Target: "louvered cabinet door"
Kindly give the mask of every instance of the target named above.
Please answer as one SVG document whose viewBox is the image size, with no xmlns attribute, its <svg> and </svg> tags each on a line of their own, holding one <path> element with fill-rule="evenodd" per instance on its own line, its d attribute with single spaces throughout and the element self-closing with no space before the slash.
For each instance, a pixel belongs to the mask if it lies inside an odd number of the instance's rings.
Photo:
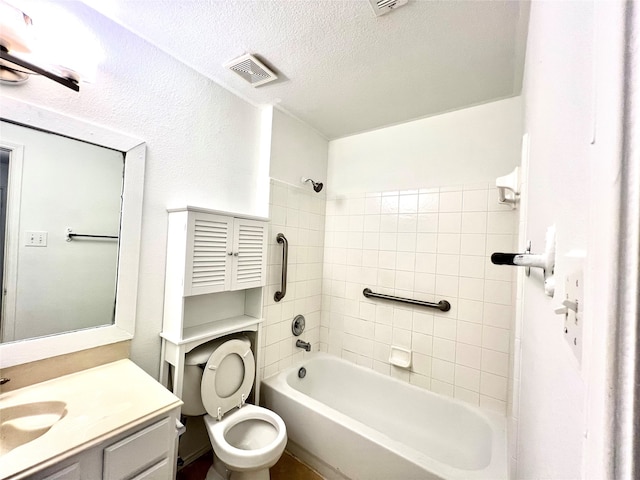
<svg viewBox="0 0 640 480">
<path fill-rule="evenodd" d="M 197 212 L 192 212 L 189 217 L 188 234 L 188 250 L 185 275 L 185 296 L 220 292 L 231 289 L 232 248 L 233 218 Z"/>
<path fill-rule="evenodd" d="M 258 287 L 265 285 L 266 279 L 267 222 L 258 221 L 236 218 L 234 228 L 234 247 L 233 245 L 234 259 L 232 274 L 231 289 L 235 290 Z"/>
</svg>

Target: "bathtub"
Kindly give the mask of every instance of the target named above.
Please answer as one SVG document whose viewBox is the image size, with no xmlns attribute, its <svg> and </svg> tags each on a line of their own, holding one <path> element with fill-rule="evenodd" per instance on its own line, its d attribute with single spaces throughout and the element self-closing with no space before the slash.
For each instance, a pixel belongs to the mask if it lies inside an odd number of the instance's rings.
<svg viewBox="0 0 640 480">
<path fill-rule="evenodd" d="M 324 353 L 306 355 L 305 361 L 262 381 L 262 404 L 282 416 L 286 425 L 289 439 L 288 449 L 329 479 L 372 480 L 402 480 L 419 479 L 470 480 L 474 479 L 507 480 L 506 421 L 503 417 L 405 383 Z M 306 368 L 306 376 L 299 379 L 298 372 L 300 367 Z"/>
</svg>

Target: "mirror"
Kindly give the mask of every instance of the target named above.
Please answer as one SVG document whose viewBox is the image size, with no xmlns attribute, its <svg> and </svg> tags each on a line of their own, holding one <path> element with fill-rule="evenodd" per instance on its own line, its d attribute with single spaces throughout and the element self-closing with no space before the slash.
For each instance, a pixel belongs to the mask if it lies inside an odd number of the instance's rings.
<svg viewBox="0 0 640 480">
<path fill-rule="evenodd" d="M 0 271 L 4 295 L 0 296 L 0 338 L 3 343 L 113 324 L 115 311 L 118 246 L 124 159 L 121 152 L 51 133 L 1 121 L 0 126 L 1 189 L 0 224 L 7 227 L 0 234 L 0 249 L 8 253 L 5 258 L 0 257 Z"/>
<path fill-rule="evenodd" d="M 11 342 L 0 345 L 0 368 L 129 339 L 133 336 L 136 305 L 145 146 L 140 140 L 61 114 L 5 97 L 0 97 L 0 148 L 9 152 L 7 215 L 6 244 L 4 251 L 4 284 L 16 289 L 7 288 L 3 301 L 2 339 Z M 72 164 L 71 157 L 83 157 L 79 164 Z M 32 173 L 36 157 L 43 162 Z M 43 192 L 48 193 L 39 197 L 28 192 Z M 55 199 L 64 201 L 58 205 L 53 204 Z M 21 188 L 11 188 L 17 183 Z"/>
</svg>

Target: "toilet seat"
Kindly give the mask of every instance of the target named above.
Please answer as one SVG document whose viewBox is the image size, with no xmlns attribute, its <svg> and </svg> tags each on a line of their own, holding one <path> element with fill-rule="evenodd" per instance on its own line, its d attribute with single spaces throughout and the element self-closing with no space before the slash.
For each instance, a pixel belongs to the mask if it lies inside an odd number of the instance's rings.
<svg viewBox="0 0 640 480">
<path fill-rule="evenodd" d="M 201 395 L 204 406 L 209 415 L 220 420 L 224 414 L 236 407 L 241 407 L 251 391 L 255 375 L 255 364 L 250 342 L 237 339 L 233 339 L 223 343 L 212 353 L 207 362 L 202 376 L 201 387 Z M 236 389 L 228 392 L 229 382 L 236 378 L 238 373 L 238 358 L 243 372 L 243 380 Z"/>
<path fill-rule="evenodd" d="M 204 419 L 214 451 L 220 460 L 232 470 L 245 471 L 260 468 L 268 468 L 274 465 L 281 456 L 287 441 L 286 428 L 283 420 L 275 413 L 262 407 L 248 404 L 239 410 L 225 417 L 222 421 L 218 421 L 209 415 L 205 415 Z M 257 421 L 265 422 L 271 425 L 275 431 L 273 440 L 260 448 L 250 449 L 237 448 L 227 441 L 226 435 L 232 428 L 246 421 Z"/>
</svg>

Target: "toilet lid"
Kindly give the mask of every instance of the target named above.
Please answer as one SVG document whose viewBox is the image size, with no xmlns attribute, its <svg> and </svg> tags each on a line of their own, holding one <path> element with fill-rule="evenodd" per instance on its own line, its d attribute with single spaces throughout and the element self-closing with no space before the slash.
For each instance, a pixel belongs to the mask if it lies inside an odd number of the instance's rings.
<svg viewBox="0 0 640 480">
<path fill-rule="evenodd" d="M 243 403 L 243 394 L 246 401 L 252 388 L 255 375 L 255 365 L 254 358 L 249 342 L 235 339 L 223 343 L 212 353 L 206 364 L 201 381 L 201 395 L 204 406 L 208 414 L 214 417 L 218 417 L 218 408 L 220 408 L 220 416 Z"/>
</svg>

